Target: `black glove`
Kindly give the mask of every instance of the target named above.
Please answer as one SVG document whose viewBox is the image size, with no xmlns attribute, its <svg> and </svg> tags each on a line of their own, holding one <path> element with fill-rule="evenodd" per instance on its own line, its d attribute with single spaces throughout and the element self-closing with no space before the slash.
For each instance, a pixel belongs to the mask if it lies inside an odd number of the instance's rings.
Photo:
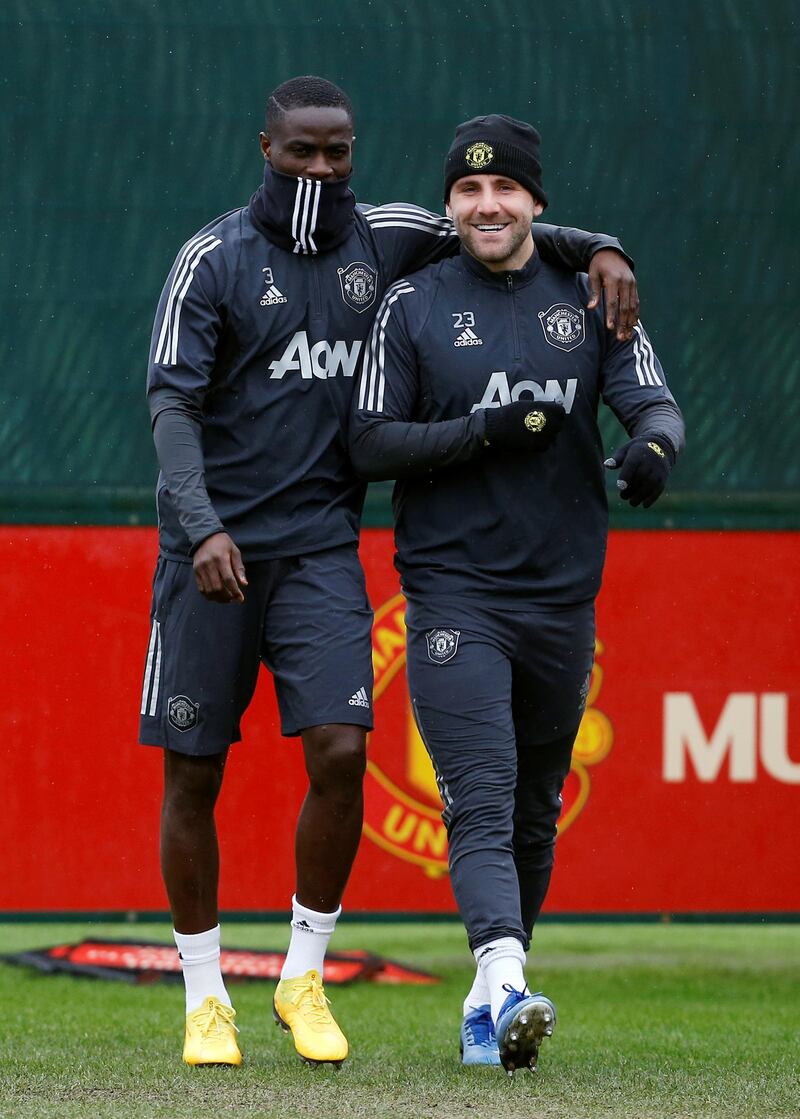
<svg viewBox="0 0 800 1119">
<path fill-rule="evenodd" d="M 551 401 L 520 400 L 497 408 L 488 408 L 485 412 L 485 443 L 494 450 L 543 451 L 550 446 L 563 424 L 566 415 L 563 405 Z"/>
<path fill-rule="evenodd" d="M 665 437 L 657 435 L 642 435 L 629 441 L 604 462 L 605 467 L 612 469 L 621 468 L 617 483 L 622 499 L 630 501 L 631 506 L 643 505 L 647 509 L 663 494 L 671 470 L 675 463 L 676 455 L 672 445 Z"/>
</svg>

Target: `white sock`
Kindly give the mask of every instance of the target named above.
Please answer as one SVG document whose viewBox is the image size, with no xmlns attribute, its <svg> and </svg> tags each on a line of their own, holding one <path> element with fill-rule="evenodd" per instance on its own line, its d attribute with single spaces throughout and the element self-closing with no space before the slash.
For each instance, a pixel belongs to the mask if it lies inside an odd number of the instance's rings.
<svg viewBox="0 0 800 1119">
<path fill-rule="evenodd" d="M 314 970 L 323 975 L 324 959 L 329 941 L 334 931 L 337 919 L 341 912 L 341 906 L 333 913 L 322 913 L 306 908 L 293 895 L 292 904 L 291 939 L 284 964 L 281 971 L 281 979 L 294 978 L 303 975 L 310 970 Z"/>
<path fill-rule="evenodd" d="M 485 976 L 479 964 L 476 971 L 472 986 L 463 1004 L 463 1013 L 465 1017 L 470 1010 L 475 1010 L 490 1004 L 490 993 L 488 984 Z"/>
<path fill-rule="evenodd" d="M 186 1002 L 186 1014 L 190 1013 L 199 1007 L 207 997 L 214 996 L 227 1006 L 232 1005 L 221 974 L 220 965 L 220 926 L 198 934 L 182 934 L 172 930 L 179 954 L 185 984 Z"/>
<path fill-rule="evenodd" d="M 525 952 L 520 941 L 513 937 L 502 937 L 475 948 L 474 955 L 479 967 L 485 977 L 489 990 L 492 1019 L 496 1023 L 503 1004 L 510 992 L 504 988 L 508 986 L 517 991 L 527 992 L 526 980 L 524 976 Z"/>
</svg>

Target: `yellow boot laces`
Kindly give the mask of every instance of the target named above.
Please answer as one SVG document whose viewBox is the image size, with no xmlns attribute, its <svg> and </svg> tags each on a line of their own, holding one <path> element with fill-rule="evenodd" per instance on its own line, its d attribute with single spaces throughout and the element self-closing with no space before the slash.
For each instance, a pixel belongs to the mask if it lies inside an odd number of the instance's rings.
<svg viewBox="0 0 800 1119">
<path fill-rule="evenodd" d="M 315 1025 L 326 1026 L 331 1022 L 332 1016 L 328 1008 L 330 1001 L 325 994 L 321 978 L 318 974 L 314 974 L 308 986 L 304 986 L 293 993 L 289 1000 L 296 1006 L 298 1010 L 303 1010 L 308 1020 Z"/>
<path fill-rule="evenodd" d="M 208 1001 L 193 1017 L 201 1036 L 205 1040 L 211 1038 L 222 1038 L 225 1027 L 232 1027 L 234 1031 L 240 1032 L 234 1023 L 235 1010 L 214 999 Z"/>
</svg>

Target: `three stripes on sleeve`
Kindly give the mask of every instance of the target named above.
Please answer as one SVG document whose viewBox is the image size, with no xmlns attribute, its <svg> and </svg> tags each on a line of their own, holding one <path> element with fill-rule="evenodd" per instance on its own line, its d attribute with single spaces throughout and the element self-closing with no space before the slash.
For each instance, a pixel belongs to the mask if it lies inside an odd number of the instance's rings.
<svg viewBox="0 0 800 1119">
<path fill-rule="evenodd" d="M 177 362 L 181 310 L 187 293 L 193 281 L 195 272 L 202 258 L 222 243 L 221 239 L 210 233 L 192 238 L 183 248 L 174 269 L 172 282 L 166 300 L 163 317 L 153 359 L 154 363 L 166 366 L 175 366 Z"/>
</svg>

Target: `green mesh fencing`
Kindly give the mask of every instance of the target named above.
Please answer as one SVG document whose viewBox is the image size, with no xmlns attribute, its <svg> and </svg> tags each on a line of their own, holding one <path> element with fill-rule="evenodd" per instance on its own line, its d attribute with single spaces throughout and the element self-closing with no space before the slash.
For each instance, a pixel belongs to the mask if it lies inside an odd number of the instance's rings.
<svg viewBox="0 0 800 1119">
<path fill-rule="evenodd" d="M 0 382 L 0 519 L 14 523 L 144 523 L 152 521 L 155 461 L 142 389 L 150 328 L 161 284 L 180 244 L 211 217 L 244 202 L 261 178 L 257 142 L 266 92 L 295 73 L 317 72 L 343 85 L 353 97 L 357 120 L 355 192 L 364 201 L 412 200 L 439 209 L 441 161 L 457 121 L 481 112 L 502 111 L 531 120 L 543 134 L 549 221 L 616 232 L 637 261 L 643 317 L 687 419 L 688 443 L 667 497 L 646 515 L 614 504 L 614 523 L 659 527 L 800 527 L 800 367 L 796 289 L 789 287 L 800 228 L 800 147 L 796 139 L 800 9 L 788 0 L 656 5 L 623 0 L 582 0 L 566 5 L 368 0 L 277 2 L 25 2 L 0 8 L 4 63 L 2 97 L 2 360 Z M 387 486 L 370 493 L 368 524 L 388 522 Z M 622 437 L 612 420 L 603 422 L 609 446 Z"/>
</svg>

